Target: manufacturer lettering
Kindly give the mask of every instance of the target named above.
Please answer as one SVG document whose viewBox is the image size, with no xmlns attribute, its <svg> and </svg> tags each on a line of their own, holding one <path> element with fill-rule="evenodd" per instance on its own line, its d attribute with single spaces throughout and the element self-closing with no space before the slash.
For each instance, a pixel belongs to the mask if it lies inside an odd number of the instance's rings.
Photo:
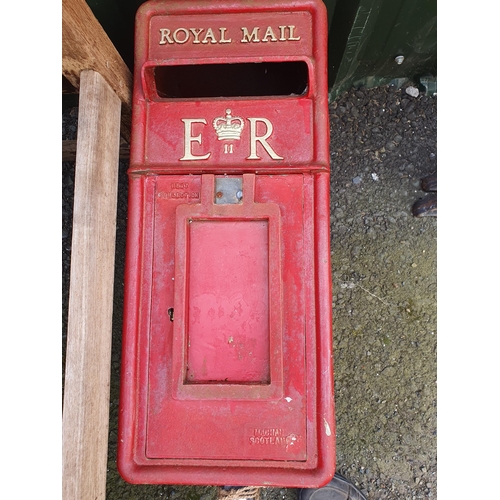
<svg viewBox="0 0 500 500">
<path fill-rule="evenodd" d="M 283 429 L 279 428 L 273 428 L 259 429 L 253 429 L 253 433 L 249 438 L 249 443 L 252 445 L 256 445 L 279 446 L 287 448 L 292 447 L 297 443 L 299 436 L 292 433 L 287 435 Z"/>
<path fill-rule="evenodd" d="M 191 192 L 173 191 L 170 191 L 166 192 L 159 192 L 157 196 L 161 199 L 171 200 L 186 199 L 199 199 L 200 197 L 200 192 Z"/>
</svg>

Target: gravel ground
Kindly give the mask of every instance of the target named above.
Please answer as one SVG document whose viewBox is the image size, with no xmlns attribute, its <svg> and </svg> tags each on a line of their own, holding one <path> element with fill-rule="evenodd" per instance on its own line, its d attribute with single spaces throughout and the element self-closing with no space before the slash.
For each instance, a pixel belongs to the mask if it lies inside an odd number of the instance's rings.
<svg viewBox="0 0 500 500">
<path fill-rule="evenodd" d="M 387 86 L 371 89 L 354 89 L 341 95 L 331 103 L 331 213 L 335 387 L 337 430 L 337 469 L 354 483 L 370 499 L 436 499 L 436 257 L 437 217 L 414 218 L 411 214 L 412 203 L 425 195 L 420 188 L 420 179 L 436 171 L 436 97 L 421 95 L 413 97 L 403 89 Z M 127 213 L 127 162 L 120 162 L 117 225 L 107 495 L 108 499 L 129 499 L 214 500 L 219 492 L 217 487 L 196 487 L 129 485 L 120 478 L 116 466 L 117 429 L 125 241 Z M 63 211 L 62 245 L 63 261 L 63 374 L 67 321 L 74 172 L 74 163 L 63 163 L 62 173 Z M 77 107 L 63 113 L 63 139 L 76 139 Z M 297 489 L 263 489 L 263 500 L 296 500 Z"/>
<path fill-rule="evenodd" d="M 426 195 L 420 189 L 420 179 L 436 171 L 436 98 L 428 96 L 410 97 L 403 88 L 382 87 L 369 90 L 352 90 L 342 95 L 331 104 L 331 142 L 332 160 L 331 215 L 335 369 L 335 387 L 337 430 L 337 469 L 356 484 L 369 499 L 436 498 L 436 257 L 437 217 L 413 218 L 410 209 L 415 200 Z"/>
</svg>

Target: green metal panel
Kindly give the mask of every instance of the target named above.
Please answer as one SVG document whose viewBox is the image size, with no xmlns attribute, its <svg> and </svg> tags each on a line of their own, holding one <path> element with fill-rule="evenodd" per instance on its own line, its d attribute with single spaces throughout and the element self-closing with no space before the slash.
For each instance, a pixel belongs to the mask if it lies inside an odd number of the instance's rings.
<svg viewBox="0 0 500 500">
<path fill-rule="evenodd" d="M 387 83 L 395 79 L 411 79 L 418 81 L 419 77 L 425 75 L 437 76 L 437 5 L 436 0 L 338 0 L 333 15 L 329 37 L 329 80 L 332 98 L 352 86 L 362 86 L 371 87 Z M 396 61 L 396 56 L 403 56 L 404 60 L 399 65 Z"/>
</svg>

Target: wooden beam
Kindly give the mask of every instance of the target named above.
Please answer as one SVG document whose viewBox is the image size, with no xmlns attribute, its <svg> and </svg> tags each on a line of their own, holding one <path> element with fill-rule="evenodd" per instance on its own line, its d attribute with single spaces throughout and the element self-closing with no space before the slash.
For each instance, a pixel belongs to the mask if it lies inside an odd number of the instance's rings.
<svg viewBox="0 0 500 500">
<path fill-rule="evenodd" d="M 132 74 L 102 27 L 84 0 L 63 0 L 62 5 L 62 74 L 76 90 L 80 88 L 80 75 L 82 71 L 90 69 L 100 73 L 116 94 L 123 104 L 122 119 L 122 136 L 130 143 L 131 104 L 132 88 Z"/>
<path fill-rule="evenodd" d="M 77 142 L 76 140 L 62 140 L 62 162 L 73 162 L 76 160 Z M 122 139 L 120 143 L 119 156 L 119 160 L 130 160 L 130 145 L 126 141 Z"/>
<path fill-rule="evenodd" d="M 63 500 L 105 499 L 109 417 L 109 402 L 116 217 L 118 174 L 118 155 L 120 139 L 120 100 L 101 75 L 93 71 L 83 71 L 81 75 L 78 134 L 77 144 L 72 245 L 63 416 Z"/>
</svg>

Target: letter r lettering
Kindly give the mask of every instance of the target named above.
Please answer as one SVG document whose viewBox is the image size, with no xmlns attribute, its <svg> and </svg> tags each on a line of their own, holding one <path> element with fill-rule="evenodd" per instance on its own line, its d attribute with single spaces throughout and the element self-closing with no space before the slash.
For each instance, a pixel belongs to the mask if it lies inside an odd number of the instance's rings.
<svg viewBox="0 0 500 500">
<path fill-rule="evenodd" d="M 170 34 L 170 29 L 165 29 L 160 29 L 160 39 L 159 44 L 162 45 L 166 44 L 168 42 L 169 44 L 173 44 L 175 42 L 171 39 Z"/>
<path fill-rule="evenodd" d="M 247 159 L 261 159 L 257 154 L 257 142 L 259 142 L 272 159 L 277 160 L 283 159 L 283 157 L 279 156 L 272 148 L 268 143 L 266 139 L 270 137 L 273 131 L 273 126 L 269 119 L 263 118 L 247 118 L 250 122 L 250 156 L 247 157 Z M 266 126 L 266 133 L 261 136 L 257 136 L 257 122 L 263 122 Z"/>
</svg>

